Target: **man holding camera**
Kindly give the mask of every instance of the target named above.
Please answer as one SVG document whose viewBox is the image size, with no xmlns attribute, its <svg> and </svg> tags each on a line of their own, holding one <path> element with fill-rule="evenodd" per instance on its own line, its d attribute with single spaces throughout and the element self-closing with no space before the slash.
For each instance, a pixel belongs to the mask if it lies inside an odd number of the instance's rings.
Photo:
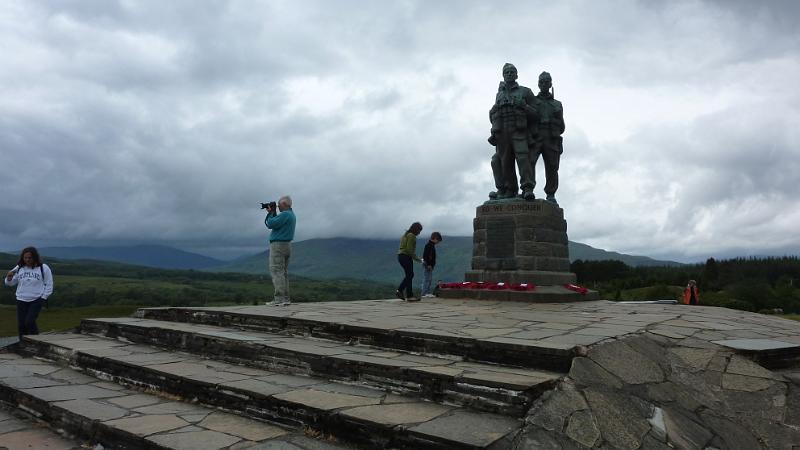
<svg viewBox="0 0 800 450">
<path fill-rule="evenodd" d="M 288 265 L 291 254 L 291 242 L 294 237 L 296 218 L 292 210 L 292 200 L 288 195 L 280 198 L 277 203 L 261 204 L 267 211 L 265 222 L 266 227 L 271 230 L 269 239 L 270 243 L 269 268 L 274 288 L 274 299 L 266 304 L 272 306 L 286 306 L 291 303 L 289 295 L 288 280 Z M 280 212 L 276 213 L 276 205 Z"/>
</svg>

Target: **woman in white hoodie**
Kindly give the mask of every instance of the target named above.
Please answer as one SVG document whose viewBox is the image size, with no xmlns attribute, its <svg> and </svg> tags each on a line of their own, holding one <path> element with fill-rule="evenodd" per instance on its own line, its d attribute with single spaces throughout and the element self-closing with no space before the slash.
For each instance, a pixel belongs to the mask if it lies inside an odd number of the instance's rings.
<svg viewBox="0 0 800 450">
<path fill-rule="evenodd" d="M 28 247 L 22 250 L 17 266 L 7 273 L 4 281 L 7 286 L 17 286 L 16 295 L 18 327 L 20 339 L 25 335 L 38 334 L 38 329 L 36 321 L 41 310 L 46 300 L 53 292 L 53 277 L 49 266 L 42 263 L 37 249 L 33 247 Z"/>
</svg>

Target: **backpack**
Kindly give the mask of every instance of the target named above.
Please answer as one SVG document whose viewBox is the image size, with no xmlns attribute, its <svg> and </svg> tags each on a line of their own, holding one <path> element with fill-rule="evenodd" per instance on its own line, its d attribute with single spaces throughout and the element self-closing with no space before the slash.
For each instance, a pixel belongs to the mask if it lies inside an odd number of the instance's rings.
<svg viewBox="0 0 800 450">
<path fill-rule="evenodd" d="M 44 278 L 45 278 L 43 269 L 44 263 L 43 263 L 39 266 L 40 270 L 40 274 L 41 272 L 43 287 L 45 282 Z M 43 304 L 42 307 L 44 308 L 48 308 L 48 299 L 41 299 L 43 300 Z M 52 270 L 51 272 L 51 280 L 52 278 Z"/>
</svg>

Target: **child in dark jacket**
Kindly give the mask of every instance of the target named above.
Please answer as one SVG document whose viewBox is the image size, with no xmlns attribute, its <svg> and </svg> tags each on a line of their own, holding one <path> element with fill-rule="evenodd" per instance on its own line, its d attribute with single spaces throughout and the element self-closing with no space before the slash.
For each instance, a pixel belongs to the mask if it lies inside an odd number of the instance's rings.
<svg viewBox="0 0 800 450">
<path fill-rule="evenodd" d="M 442 235 L 438 232 L 433 232 L 429 241 L 425 246 L 423 253 L 423 259 L 422 263 L 423 267 L 423 275 L 421 296 L 425 298 L 435 297 L 434 296 L 431 289 L 432 273 L 436 263 L 436 251 L 435 246 L 442 241 Z"/>
</svg>

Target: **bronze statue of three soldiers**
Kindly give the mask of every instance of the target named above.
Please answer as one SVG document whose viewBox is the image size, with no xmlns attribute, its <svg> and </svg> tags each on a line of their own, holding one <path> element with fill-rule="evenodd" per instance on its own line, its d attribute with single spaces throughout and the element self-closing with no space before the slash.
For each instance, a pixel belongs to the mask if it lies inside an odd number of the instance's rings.
<svg viewBox="0 0 800 450">
<path fill-rule="evenodd" d="M 558 188 L 558 172 L 560 156 L 563 151 L 562 138 L 565 128 L 562 103 L 554 98 L 552 87 L 552 78 L 548 72 L 541 72 L 538 83 L 540 91 L 536 96 L 529 88 L 517 84 L 517 71 L 514 65 L 508 63 L 503 66 L 503 80 L 500 84 L 495 103 L 490 111 L 491 133 L 489 143 L 497 148 L 491 163 L 497 190 L 489 194 L 490 199 L 511 199 L 520 196 L 526 200 L 536 199 L 533 191 L 535 184 L 535 165 L 541 155 L 544 162 L 546 182 L 544 189 L 547 201 L 557 204 L 555 194 Z M 519 183 L 516 177 L 519 169 Z"/>
</svg>

